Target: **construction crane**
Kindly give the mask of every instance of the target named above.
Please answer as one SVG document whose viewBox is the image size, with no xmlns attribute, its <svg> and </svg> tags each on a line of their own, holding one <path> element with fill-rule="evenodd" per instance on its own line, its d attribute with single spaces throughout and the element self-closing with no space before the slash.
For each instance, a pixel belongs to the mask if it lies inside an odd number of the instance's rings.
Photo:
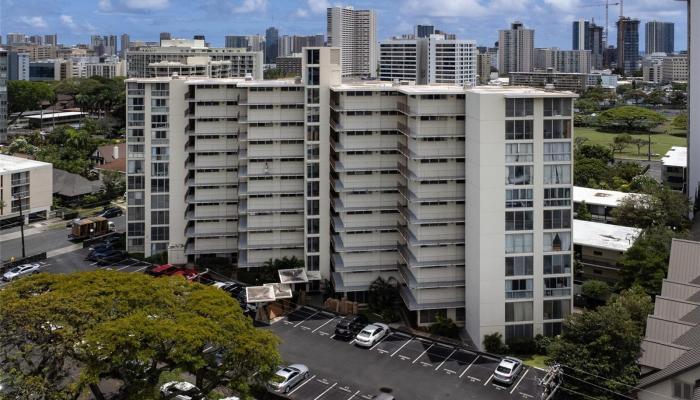
<svg viewBox="0 0 700 400">
<path fill-rule="evenodd" d="M 620 17 L 624 16 L 623 11 L 623 0 L 619 0 L 619 2 L 611 2 L 610 0 L 606 0 L 604 3 L 586 4 L 580 7 L 594 7 L 605 6 L 605 28 L 602 40 L 604 49 L 606 49 L 608 45 L 609 19 L 609 7 L 619 5 L 620 7 Z"/>
</svg>

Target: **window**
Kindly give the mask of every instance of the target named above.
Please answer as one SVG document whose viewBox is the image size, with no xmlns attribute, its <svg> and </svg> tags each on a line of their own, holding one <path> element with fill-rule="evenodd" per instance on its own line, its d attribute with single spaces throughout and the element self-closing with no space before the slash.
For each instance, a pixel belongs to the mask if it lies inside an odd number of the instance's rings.
<svg viewBox="0 0 700 400">
<path fill-rule="evenodd" d="M 318 104 L 319 102 L 320 93 L 320 89 L 316 88 L 307 88 L 307 103 L 310 104 Z"/>
<path fill-rule="evenodd" d="M 516 337 L 529 337 L 529 338 L 533 337 L 533 324 L 519 324 L 517 325 L 509 325 L 505 326 L 505 342 L 508 343 L 512 339 Z"/>
<path fill-rule="evenodd" d="M 319 64 L 320 62 L 320 57 L 319 50 L 317 49 L 307 49 L 307 64 Z"/>
<path fill-rule="evenodd" d="M 525 208 L 533 206 L 533 189 L 506 189 L 506 195 L 505 208 Z"/>
<path fill-rule="evenodd" d="M 507 98 L 506 101 L 506 117 L 514 117 L 531 116 L 534 114 L 533 107 L 534 102 L 533 99 L 515 98 Z"/>
<path fill-rule="evenodd" d="M 307 144 L 307 159 L 310 160 L 318 160 L 319 158 L 319 149 L 320 149 L 318 144 Z"/>
<path fill-rule="evenodd" d="M 571 138 L 571 120 L 544 120 L 543 123 L 544 129 L 544 133 L 543 135 L 544 139 L 558 139 Z"/>
<path fill-rule="evenodd" d="M 307 220 L 307 234 L 318 234 L 319 232 L 319 225 L 320 227 L 319 219 L 315 218 L 313 218 Z"/>
<path fill-rule="evenodd" d="M 545 255 L 543 258 L 543 272 L 545 275 L 554 274 L 558 274 L 571 273 L 571 256 L 568 254 L 561 254 L 557 255 Z"/>
<path fill-rule="evenodd" d="M 307 191 L 306 195 L 309 197 L 318 197 L 319 195 L 319 182 L 317 181 L 310 181 L 308 182 L 307 183 Z"/>
<path fill-rule="evenodd" d="M 544 233 L 543 235 L 544 237 L 543 250 L 548 252 L 565 251 L 571 251 L 571 232 L 554 232 L 552 233 Z"/>
<path fill-rule="evenodd" d="M 533 211 L 509 211 L 505 213 L 505 231 L 529 230 L 533 229 Z"/>
<path fill-rule="evenodd" d="M 544 229 L 567 229 L 571 227 L 571 210 L 568 209 L 564 210 L 544 210 Z"/>
<path fill-rule="evenodd" d="M 433 309 L 431 310 L 421 310 L 419 315 L 420 319 L 419 323 L 433 323 L 437 322 L 438 318 L 446 318 L 446 309 Z"/>
<path fill-rule="evenodd" d="M 509 120 L 505 122 L 505 140 L 527 140 L 533 138 L 533 120 Z"/>
<path fill-rule="evenodd" d="M 505 146 L 505 163 L 529 162 L 533 161 L 533 143 L 507 143 Z"/>
<path fill-rule="evenodd" d="M 307 70 L 307 84 L 310 85 L 316 86 L 320 84 L 320 69 L 317 67 L 308 67 Z M 318 103 L 318 101 L 314 103 L 314 104 Z"/>
<path fill-rule="evenodd" d="M 523 166 L 518 165 L 518 166 L 505 166 L 506 178 L 506 184 L 511 185 L 527 185 L 532 184 L 533 166 L 529 166 L 525 165 Z"/>
<path fill-rule="evenodd" d="M 169 165 L 166 163 L 152 163 L 151 172 L 151 176 L 154 177 L 167 177 L 169 172 Z"/>
<path fill-rule="evenodd" d="M 543 178 L 544 184 L 571 184 L 571 165 L 567 164 L 558 164 L 556 165 L 543 165 Z"/>
<path fill-rule="evenodd" d="M 129 175 L 128 177 L 127 175 L 127 188 L 130 189 L 134 189 L 138 190 L 140 189 L 144 189 L 144 177 L 142 176 L 133 176 Z"/>
<path fill-rule="evenodd" d="M 554 319 L 564 319 L 570 314 L 571 310 L 571 305 L 570 300 L 545 300 L 543 303 L 543 317 L 545 320 Z"/>
<path fill-rule="evenodd" d="M 533 234 L 507 234 L 505 237 L 505 252 L 509 254 L 512 253 L 529 253 L 533 251 Z"/>
<path fill-rule="evenodd" d="M 307 256 L 307 264 L 306 266 L 307 270 L 314 271 L 318 271 L 320 267 L 320 257 L 317 255 L 310 255 L 312 256 Z"/>
<path fill-rule="evenodd" d="M 151 179 L 151 192 L 153 193 L 157 193 L 168 192 L 169 190 L 169 179 Z"/>
<path fill-rule="evenodd" d="M 533 321 L 533 302 L 510 302 L 505 304 L 505 322 L 512 322 Z"/>
<path fill-rule="evenodd" d="M 314 252 L 318 252 L 319 250 L 319 237 L 308 237 L 307 240 L 307 252 L 311 253 Z"/>
<path fill-rule="evenodd" d="M 692 400 L 693 386 L 690 384 L 682 381 L 674 380 L 673 383 L 673 397 L 686 400 Z"/>
<path fill-rule="evenodd" d="M 571 188 L 544 188 L 544 206 L 547 207 L 570 206 L 571 202 Z"/>
<path fill-rule="evenodd" d="M 319 213 L 319 200 L 307 200 L 307 215 L 318 215 Z"/>
<path fill-rule="evenodd" d="M 313 125 L 315 126 L 307 126 L 307 141 L 319 141 L 319 126 Z"/>
<path fill-rule="evenodd" d="M 128 192 L 127 195 L 127 202 L 129 206 L 145 205 L 144 204 L 144 192 L 142 191 L 138 191 L 136 192 Z"/>
<path fill-rule="evenodd" d="M 127 173 L 130 174 L 141 174 L 145 171 L 143 169 L 144 161 L 142 160 L 128 160 L 127 165 Z"/>
<path fill-rule="evenodd" d="M 127 232 L 128 236 L 144 236 L 145 226 L 146 225 L 143 222 L 139 223 L 128 223 L 127 228 Z"/>
<path fill-rule="evenodd" d="M 152 147 L 151 150 L 151 154 L 152 160 L 156 160 L 167 161 L 169 158 L 169 147 Z"/>
<path fill-rule="evenodd" d="M 143 221 L 145 217 L 145 208 L 143 207 L 128 207 L 128 213 L 127 211 L 128 220 L 131 221 Z"/>
<path fill-rule="evenodd" d="M 544 278 L 544 296 L 547 297 L 570 296 L 571 292 L 571 281 L 570 277 L 551 277 L 547 278 Z"/>
<path fill-rule="evenodd" d="M 466 321 L 466 314 L 465 309 L 464 307 L 460 307 L 455 309 L 455 321 L 458 322 L 462 322 Z"/>
<path fill-rule="evenodd" d="M 319 164 L 317 163 L 310 163 L 308 164 L 307 165 L 307 178 L 318 178 L 319 176 Z"/>
<path fill-rule="evenodd" d="M 571 98 L 547 98 L 543 100 L 544 114 L 545 117 L 556 116 L 571 116 Z"/>
<path fill-rule="evenodd" d="M 164 240 L 169 240 L 169 227 L 165 226 L 159 226 L 155 227 L 151 227 L 151 240 L 155 241 Z"/>
<path fill-rule="evenodd" d="M 533 256 L 521 256 L 519 257 L 505 257 L 505 276 L 514 276 L 533 275 Z"/>
<path fill-rule="evenodd" d="M 151 224 L 154 225 L 164 225 L 169 223 L 169 211 L 152 211 L 151 214 Z"/>
<path fill-rule="evenodd" d="M 562 332 L 562 325 L 564 325 L 560 322 L 548 322 L 543 324 L 544 334 L 544 336 L 546 336 L 550 337 L 560 335 Z"/>
<path fill-rule="evenodd" d="M 570 142 L 548 142 L 544 144 L 544 154 L 543 161 L 571 161 L 571 146 Z"/>
<path fill-rule="evenodd" d="M 532 298 L 533 294 L 533 279 L 515 279 L 511 280 L 505 280 L 505 295 L 506 299 L 517 299 Z"/>
<path fill-rule="evenodd" d="M 158 195 L 151 195 L 151 208 L 157 209 L 164 208 L 169 208 L 169 195 L 165 194 L 166 195 L 160 194 Z"/>
</svg>

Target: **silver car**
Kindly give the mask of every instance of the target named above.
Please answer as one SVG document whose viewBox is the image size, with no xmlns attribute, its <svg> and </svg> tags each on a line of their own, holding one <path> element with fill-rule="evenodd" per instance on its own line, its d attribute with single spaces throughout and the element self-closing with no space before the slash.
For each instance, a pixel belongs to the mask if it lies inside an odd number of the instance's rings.
<svg viewBox="0 0 700 400">
<path fill-rule="evenodd" d="M 364 347 L 371 347 L 383 338 L 390 333 L 390 328 L 386 324 L 380 323 L 373 323 L 365 327 L 356 335 L 355 340 L 355 344 Z"/>
<path fill-rule="evenodd" d="M 268 386 L 271 391 L 283 393 L 288 393 L 291 389 L 293 387 L 302 381 L 308 378 L 309 372 L 308 367 L 302 364 L 293 364 L 286 367 L 283 367 L 278 370 L 272 380 L 268 381 Z"/>
<path fill-rule="evenodd" d="M 511 357 L 507 357 L 502 360 L 496 368 L 493 374 L 493 380 L 501 382 L 507 384 L 512 384 L 516 378 L 520 373 L 523 367 L 522 361 L 516 358 Z"/>
<path fill-rule="evenodd" d="M 37 263 L 31 263 L 29 264 L 20 265 L 12 268 L 3 275 L 2 280 L 8 282 L 23 276 L 35 273 L 37 273 L 41 265 Z"/>
</svg>

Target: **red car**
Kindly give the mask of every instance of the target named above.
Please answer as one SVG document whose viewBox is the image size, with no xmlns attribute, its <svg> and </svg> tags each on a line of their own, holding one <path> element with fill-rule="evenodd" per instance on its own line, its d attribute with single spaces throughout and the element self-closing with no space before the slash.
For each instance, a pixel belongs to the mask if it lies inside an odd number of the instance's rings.
<svg viewBox="0 0 700 400">
<path fill-rule="evenodd" d="M 149 275 L 155 276 L 159 276 L 168 275 L 172 272 L 169 271 L 176 268 L 176 266 L 172 264 L 165 264 L 157 266 L 156 266 L 146 271 Z"/>
<path fill-rule="evenodd" d="M 156 277 L 165 276 L 181 276 L 188 280 L 192 280 L 199 276 L 200 274 L 196 267 L 190 268 L 185 267 L 181 266 L 177 266 L 173 264 L 165 264 L 154 267 L 146 272 L 151 275 Z"/>
</svg>

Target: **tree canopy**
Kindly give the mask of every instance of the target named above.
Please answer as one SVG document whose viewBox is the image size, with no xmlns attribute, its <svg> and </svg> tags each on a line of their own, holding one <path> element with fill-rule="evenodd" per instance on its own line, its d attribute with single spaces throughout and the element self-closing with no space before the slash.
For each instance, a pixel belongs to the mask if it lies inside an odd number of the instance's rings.
<svg viewBox="0 0 700 400">
<path fill-rule="evenodd" d="M 604 399 L 616 399 L 612 392 L 625 393 L 637 383 L 639 372 L 637 361 L 641 353 L 641 341 L 643 337 L 646 316 L 653 311 L 653 305 L 649 296 L 640 287 L 635 287 L 609 299 L 607 304 L 596 309 L 569 315 L 565 321 L 562 334 L 556 337 L 548 349 L 549 358 L 562 364 L 566 373 L 564 387 L 579 392 L 583 392 L 595 398 Z M 599 379 L 604 376 L 609 379 Z"/>
<path fill-rule="evenodd" d="M 645 132 L 657 126 L 665 121 L 665 117 L 657 112 L 642 107 L 632 106 L 619 106 L 602 112 L 599 114 L 597 122 L 600 127 L 607 130 L 614 131 Z"/>
<path fill-rule="evenodd" d="M 116 382 L 119 393 L 111 398 L 155 399 L 158 395 L 157 382 L 162 373 L 179 370 L 194 375 L 198 387 L 207 393 L 221 386 L 227 386 L 247 397 L 251 385 L 264 382 L 271 377 L 281 360 L 277 351 L 278 341 L 270 332 L 254 328 L 251 321 L 243 315 L 237 302 L 222 291 L 180 278 L 153 278 L 144 274 L 130 274 L 102 270 L 65 275 L 39 274 L 12 283 L 0 291 L 0 352 L 0 375 L 8 382 L 10 396 L 32 393 L 34 398 L 49 399 L 77 398 L 90 392 L 98 399 L 103 398 L 102 385 L 105 381 Z"/>
<path fill-rule="evenodd" d="M 612 213 L 616 224 L 636 227 L 645 229 L 655 226 L 666 227 L 680 232 L 686 230 L 690 225 L 689 215 L 691 206 L 687 198 L 681 193 L 672 190 L 666 186 L 657 185 L 647 185 L 642 188 L 646 191 L 640 195 L 631 195 L 622 199 Z"/>
<path fill-rule="evenodd" d="M 39 82 L 19 80 L 10 80 L 7 84 L 9 112 L 19 114 L 8 122 L 8 125 L 13 124 L 23 113 L 27 111 L 40 109 L 42 102 L 54 103 L 55 99 L 55 93 L 53 88 L 50 84 L 43 82 Z"/>
</svg>

